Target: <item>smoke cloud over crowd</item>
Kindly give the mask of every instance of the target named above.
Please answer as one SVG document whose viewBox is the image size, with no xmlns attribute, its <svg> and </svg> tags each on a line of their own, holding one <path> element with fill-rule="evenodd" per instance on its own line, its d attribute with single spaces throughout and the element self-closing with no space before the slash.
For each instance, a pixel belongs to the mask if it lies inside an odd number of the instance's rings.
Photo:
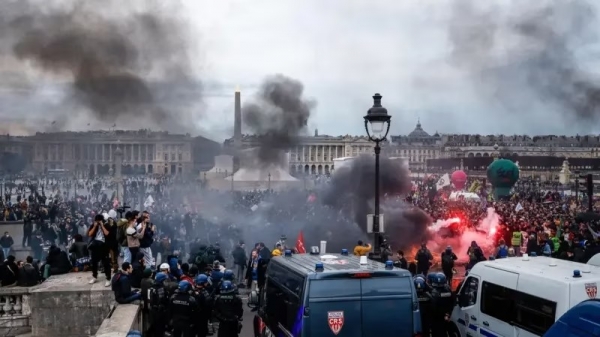
<svg viewBox="0 0 600 337">
<path fill-rule="evenodd" d="M 410 171 L 402 165 L 400 161 L 382 157 L 380 161 L 380 176 L 381 212 L 384 216 L 386 236 L 388 241 L 393 247 L 402 248 L 407 248 L 421 243 L 429 237 L 428 227 L 433 220 L 423 211 L 405 203 L 401 200 L 411 189 Z M 325 192 L 323 202 L 338 209 L 342 209 L 352 215 L 353 221 L 366 233 L 367 215 L 373 213 L 375 190 L 375 162 L 373 156 L 364 155 L 354 159 L 349 167 L 340 168 L 336 170 L 328 187 Z"/>
<path fill-rule="evenodd" d="M 56 109 L 54 128 L 68 128 L 70 119 L 83 113 L 89 113 L 87 123 L 94 122 L 107 128 L 117 123 L 120 128 L 134 128 L 151 127 L 172 131 L 190 130 L 190 119 L 194 113 L 197 118 L 198 111 L 190 111 L 189 104 L 196 104 L 201 98 L 202 91 L 198 81 L 190 77 L 189 46 L 185 21 L 178 16 L 178 6 L 153 5 L 153 2 L 144 2 L 141 7 L 114 1 L 90 2 L 45 3 L 24 0 L 3 2 L 0 8 L 0 55 L 4 59 L 16 58 L 24 69 L 31 67 L 52 76 L 56 83 L 67 83 L 63 109 Z"/>
<path fill-rule="evenodd" d="M 537 108 L 541 105 L 549 106 L 567 118 L 582 122 L 597 120 L 600 116 L 600 78 L 589 70 L 589 63 L 595 61 L 590 48 L 597 40 L 597 15 L 591 3 L 584 1 L 538 1 L 525 3 L 518 1 L 500 4 L 468 0 L 455 1 L 448 28 L 448 39 L 452 47 L 451 64 L 468 74 L 476 90 L 501 103 L 507 110 L 520 112 Z"/>
<path fill-rule="evenodd" d="M 276 75 L 267 78 L 262 84 L 256 96 L 253 100 L 242 107 L 242 113 L 245 125 L 253 132 L 259 136 L 259 148 L 258 155 L 261 162 L 265 164 L 276 164 L 280 162 L 282 152 L 290 149 L 297 144 L 299 136 L 306 131 L 307 124 L 312 109 L 316 106 L 316 102 L 304 97 L 304 86 L 300 81 L 281 75 Z"/>
</svg>

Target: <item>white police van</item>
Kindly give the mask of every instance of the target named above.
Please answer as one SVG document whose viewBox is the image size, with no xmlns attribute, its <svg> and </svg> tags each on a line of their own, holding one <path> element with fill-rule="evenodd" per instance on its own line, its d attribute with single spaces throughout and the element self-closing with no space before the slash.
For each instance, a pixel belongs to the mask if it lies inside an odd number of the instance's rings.
<svg viewBox="0 0 600 337">
<path fill-rule="evenodd" d="M 534 337 L 543 336 L 558 319 L 571 308 L 588 299 L 595 299 L 598 295 L 598 286 L 600 282 L 600 267 L 545 257 L 525 256 L 480 262 L 471 270 L 458 290 L 457 297 L 457 305 L 452 312 L 451 336 L 459 337 Z"/>
</svg>

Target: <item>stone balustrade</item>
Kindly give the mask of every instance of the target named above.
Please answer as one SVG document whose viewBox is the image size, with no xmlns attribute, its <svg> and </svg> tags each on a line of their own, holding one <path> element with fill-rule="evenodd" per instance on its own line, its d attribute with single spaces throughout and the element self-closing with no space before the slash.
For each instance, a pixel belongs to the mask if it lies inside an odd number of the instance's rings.
<svg viewBox="0 0 600 337">
<path fill-rule="evenodd" d="M 2 287 L 0 290 L 0 336 L 6 336 L 4 337 L 15 336 L 30 332 L 31 330 L 31 324 L 30 319 L 31 315 L 30 298 L 30 288 L 26 287 Z"/>
</svg>

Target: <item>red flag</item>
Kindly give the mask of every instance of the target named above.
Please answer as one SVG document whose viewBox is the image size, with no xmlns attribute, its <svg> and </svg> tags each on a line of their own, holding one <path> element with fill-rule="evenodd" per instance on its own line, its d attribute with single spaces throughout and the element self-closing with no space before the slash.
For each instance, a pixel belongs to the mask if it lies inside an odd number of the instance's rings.
<svg viewBox="0 0 600 337">
<path fill-rule="evenodd" d="M 308 204 L 309 203 L 312 203 L 316 201 L 317 198 L 315 194 L 310 194 L 307 199 Z"/>
<path fill-rule="evenodd" d="M 306 253 L 304 242 L 303 232 L 301 231 L 300 230 L 296 243 L 296 250 L 299 254 L 303 254 Z"/>
</svg>

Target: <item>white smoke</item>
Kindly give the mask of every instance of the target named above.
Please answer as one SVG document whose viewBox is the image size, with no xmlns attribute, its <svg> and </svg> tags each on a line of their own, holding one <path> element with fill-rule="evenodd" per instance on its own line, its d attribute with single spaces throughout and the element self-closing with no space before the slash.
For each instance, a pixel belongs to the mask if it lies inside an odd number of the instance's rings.
<svg viewBox="0 0 600 337">
<path fill-rule="evenodd" d="M 444 220 L 437 220 L 434 224 L 429 227 L 429 231 L 433 234 L 433 238 L 427 242 L 427 247 L 431 250 L 434 255 L 441 254 L 447 247 L 451 247 L 453 251 L 458 257 L 458 262 L 468 262 L 468 257 L 467 252 L 473 240 L 480 246 L 486 257 L 492 255 L 495 250 L 495 242 L 494 237 L 500 222 L 500 216 L 495 212 L 494 208 L 487 208 L 487 214 L 485 218 L 481 220 L 477 228 L 468 227 L 468 228 L 461 227 L 461 218 L 452 218 Z M 442 233 L 447 232 L 443 230 L 456 223 L 463 231 L 459 236 L 447 237 Z"/>
</svg>

